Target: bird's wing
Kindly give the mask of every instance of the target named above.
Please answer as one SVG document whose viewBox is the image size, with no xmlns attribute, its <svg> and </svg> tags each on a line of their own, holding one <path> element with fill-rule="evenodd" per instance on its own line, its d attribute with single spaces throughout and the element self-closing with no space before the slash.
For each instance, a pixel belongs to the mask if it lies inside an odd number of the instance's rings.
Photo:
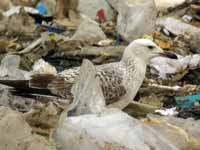
<svg viewBox="0 0 200 150">
<path fill-rule="evenodd" d="M 108 64 L 107 64 L 96 66 L 97 73 L 97 77 L 100 79 L 100 85 L 102 89 L 103 94 L 106 100 L 106 103 L 109 104 L 119 99 L 119 97 L 124 96 L 122 95 L 126 94 L 126 91 L 123 85 L 123 80 L 124 68 L 125 68 L 122 63 L 110 63 Z M 59 75 L 66 78 L 67 80 L 67 82 L 74 83 L 75 83 L 76 79 L 76 78 L 79 74 L 80 67 L 76 67 L 78 68 L 69 69 L 62 72 Z"/>
<path fill-rule="evenodd" d="M 103 94 L 105 97 L 107 105 L 108 104 L 112 103 L 117 100 L 126 93 L 125 86 L 124 88 L 123 81 L 124 68 L 123 64 L 119 63 L 109 63 L 111 64 L 106 64 L 98 66 L 96 66 L 97 74 L 97 75 L 100 80 L 100 85 L 102 89 Z M 78 68 L 69 69 L 62 71 L 64 72 L 59 73 L 59 75 L 46 85 L 46 88 L 52 92 L 50 93 L 63 97 L 72 98 L 71 89 L 71 88 L 76 81 L 77 76 L 78 78 L 79 72 L 80 67 L 76 67 Z M 31 81 L 30 83 L 31 87 L 35 87 L 42 81 L 40 76 L 38 76 L 40 80 L 36 81 L 37 77 L 36 75 Z"/>
<path fill-rule="evenodd" d="M 71 69 L 69 69 L 62 72 L 56 76 L 55 75 L 45 74 L 41 74 L 33 75 L 31 79 L 29 80 L 0 80 L 0 83 L 13 87 L 15 91 L 17 91 L 25 93 L 29 93 L 45 95 L 50 95 L 59 97 L 72 100 L 73 97 L 71 92 L 71 88 L 76 81 L 76 79 L 79 74 L 79 67 Z M 124 67 L 119 63 L 113 63 L 109 64 L 97 66 L 97 76 L 99 77 L 100 81 L 100 85 L 101 87 L 106 100 L 106 103 L 109 104 L 117 100 L 126 93 L 126 91 L 123 85 L 123 75 L 124 71 L 123 69 Z"/>
<path fill-rule="evenodd" d="M 50 90 L 46 88 L 49 83 L 56 78 L 55 76 L 51 75 L 47 74 L 49 75 L 34 75 L 31 80 L 0 80 L 0 84 L 3 84 L 11 87 L 10 91 L 11 91 L 18 95 L 29 95 L 36 94 L 47 95 L 54 96 L 54 95 Z"/>
<path fill-rule="evenodd" d="M 50 93 L 56 96 L 68 99 L 72 99 L 71 88 L 75 81 L 76 76 L 73 77 L 73 82 L 72 79 L 72 75 L 70 79 L 68 77 L 58 76 L 50 75 L 38 74 L 33 76 L 29 82 L 29 87 L 33 89 L 44 89 L 49 90 Z"/>
<path fill-rule="evenodd" d="M 68 80 L 66 77 L 51 75 L 52 74 L 35 74 L 37 75 L 33 75 L 30 80 L 0 80 L 0 84 L 3 84 L 12 87 L 10 90 L 16 94 L 18 95 L 22 95 L 26 96 L 30 95 L 45 96 L 54 96 L 66 99 L 70 99 L 71 101 L 72 96 L 71 92 L 71 88 L 73 84 L 73 82 L 69 81 Z"/>
<path fill-rule="evenodd" d="M 110 104 L 118 100 L 119 100 L 119 98 L 126 94 L 126 90 L 123 84 L 123 75 L 125 72 L 123 64 L 119 63 L 111 63 L 111 64 L 99 66 L 97 69 L 97 76 L 99 77 L 101 86 L 104 96 L 106 100 L 106 104 Z"/>
</svg>

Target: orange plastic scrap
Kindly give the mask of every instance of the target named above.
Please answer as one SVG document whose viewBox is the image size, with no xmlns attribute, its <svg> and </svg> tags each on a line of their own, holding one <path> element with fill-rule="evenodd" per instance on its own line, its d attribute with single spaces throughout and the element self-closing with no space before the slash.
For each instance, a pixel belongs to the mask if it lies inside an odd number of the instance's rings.
<svg viewBox="0 0 200 150">
<path fill-rule="evenodd" d="M 196 27 L 200 28 L 200 22 L 196 21 L 192 21 L 191 24 L 192 25 Z"/>
<path fill-rule="evenodd" d="M 161 48 L 166 49 L 168 49 L 172 47 L 172 41 L 163 40 L 157 39 L 155 39 L 155 43 Z"/>
</svg>

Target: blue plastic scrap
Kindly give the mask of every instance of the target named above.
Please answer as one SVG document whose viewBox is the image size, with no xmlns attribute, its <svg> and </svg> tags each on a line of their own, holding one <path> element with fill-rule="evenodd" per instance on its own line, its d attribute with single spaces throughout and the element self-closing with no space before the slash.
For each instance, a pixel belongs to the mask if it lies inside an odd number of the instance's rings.
<svg viewBox="0 0 200 150">
<path fill-rule="evenodd" d="M 38 3 L 36 6 L 37 11 L 38 10 L 41 15 L 46 15 L 48 11 L 46 7 L 43 3 L 39 2 L 41 3 Z"/>
<path fill-rule="evenodd" d="M 192 107 L 195 102 L 200 102 L 200 92 L 199 94 L 193 95 L 183 96 L 179 96 L 175 97 L 176 102 L 181 108 L 185 108 Z"/>
<path fill-rule="evenodd" d="M 66 29 L 54 27 L 46 25 L 41 25 L 39 26 L 49 32 L 60 34 L 67 31 Z"/>
</svg>

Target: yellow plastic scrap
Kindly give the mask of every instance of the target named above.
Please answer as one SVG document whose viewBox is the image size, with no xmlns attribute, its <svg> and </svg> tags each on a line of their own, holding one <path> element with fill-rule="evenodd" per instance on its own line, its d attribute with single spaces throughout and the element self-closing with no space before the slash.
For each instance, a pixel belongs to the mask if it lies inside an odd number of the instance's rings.
<svg viewBox="0 0 200 150">
<path fill-rule="evenodd" d="M 145 34 L 140 37 L 141 38 L 148 39 L 153 41 L 153 37 L 154 36 Z"/>
<path fill-rule="evenodd" d="M 56 35 L 54 33 L 50 33 L 49 35 L 49 39 L 52 40 L 54 40 L 55 42 L 56 38 Z"/>
<path fill-rule="evenodd" d="M 100 55 L 106 57 L 110 56 L 110 54 L 106 52 L 100 52 Z"/>
</svg>

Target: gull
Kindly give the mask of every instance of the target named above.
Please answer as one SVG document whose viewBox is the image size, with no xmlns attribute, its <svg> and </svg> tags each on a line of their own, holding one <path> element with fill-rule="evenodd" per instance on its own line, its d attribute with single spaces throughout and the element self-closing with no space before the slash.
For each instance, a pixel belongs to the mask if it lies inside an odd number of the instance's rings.
<svg viewBox="0 0 200 150">
<path fill-rule="evenodd" d="M 177 59 L 176 55 L 165 51 L 156 45 L 153 41 L 146 39 L 137 39 L 128 45 L 124 51 L 122 57 L 120 61 L 96 66 L 96 77 L 99 78 L 100 84 L 107 106 L 122 109 L 128 105 L 132 101 L 136 95 L 145 78 L 146 68 L 152 58 L 159 56 L 162 56 L 174 59 Z M 0 80 L 0 83 L 13 87 L 12 90 L 19 92 L 33 94 L 39 94 L 49 96 L 47 95 L 53 96 L 67 100 L 73 101 L 73 96 L 71 92 L 71 88 L 76 81 L 79 74 L 80 67 L 76 67 L 74 68 L 65 70 L 56 75 L 44 74 L 37 74 L 32 76 L 30 80 Z"/>
</svg>

